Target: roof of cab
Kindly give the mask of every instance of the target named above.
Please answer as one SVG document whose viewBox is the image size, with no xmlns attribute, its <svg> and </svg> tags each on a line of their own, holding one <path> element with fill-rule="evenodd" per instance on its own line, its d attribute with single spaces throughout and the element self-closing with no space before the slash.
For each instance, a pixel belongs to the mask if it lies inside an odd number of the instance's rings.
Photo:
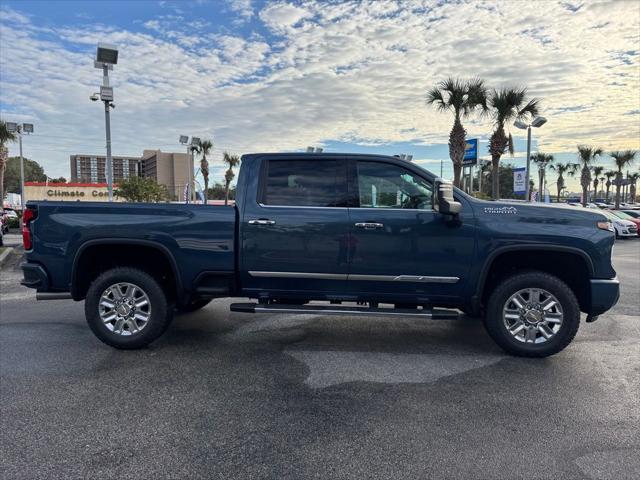
<svg viewBox="0 0 640 480">
<path fill-rule="evenodd" d="M 323 152 L 273 152 L 271 153 L 254 153 L 242 155 L 242 159 L 259 158 L 290 158 L 303 159 L 326 158 L 368 158 L 389 159 L 403 161 L 400 157 L 376 154 L 358 153 Z"/>
</svg>

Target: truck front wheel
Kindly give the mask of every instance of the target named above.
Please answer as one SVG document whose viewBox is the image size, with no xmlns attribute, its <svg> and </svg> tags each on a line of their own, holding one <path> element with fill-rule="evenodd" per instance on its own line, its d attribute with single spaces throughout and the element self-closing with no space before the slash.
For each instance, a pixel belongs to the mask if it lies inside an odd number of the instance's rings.
<svg viewBox="0 0 640 480">
<path fill-rule="evenodd" d="M 101 341 L 113 347 L 121 349 L 135 349 L 145 347 L 164 333 L 172 319 L 173 307 L 169 305 L 165 293 L 157 280 L 146 272 L 133 268 L 119 267 L 104 272 L 93 281 L 87 293 L 85 304 L 85 315 L 90 328 Z"/>
<path fill-rule="evenodd" d="M 501 282 L 490 296 L 484 321 L 487 331 L 494 341 L 504 350 L 512 355 L 528 357 L 545 357 L 560 352 L 572 341 L 576 334 L 580 323 L 580 314 L 579 305 L 574 293 L 563 281 L 552 275 L 542 272 L 528 272 L 514 275 Z"/>
</svg>

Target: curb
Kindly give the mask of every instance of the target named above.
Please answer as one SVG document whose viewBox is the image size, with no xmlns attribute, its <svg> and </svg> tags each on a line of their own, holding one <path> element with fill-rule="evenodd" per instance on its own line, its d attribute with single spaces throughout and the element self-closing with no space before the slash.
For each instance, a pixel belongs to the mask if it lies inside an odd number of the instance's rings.
<svg viewBox="0 0 640 480">
<path fill-rule="evenodd" d="M 7 247 L 5 251 L 1 253 L 0 254 L 0 267 L 2 266 L 8 256 L 13 252 L 14 248 L 15 247 Z"/>
</svg>

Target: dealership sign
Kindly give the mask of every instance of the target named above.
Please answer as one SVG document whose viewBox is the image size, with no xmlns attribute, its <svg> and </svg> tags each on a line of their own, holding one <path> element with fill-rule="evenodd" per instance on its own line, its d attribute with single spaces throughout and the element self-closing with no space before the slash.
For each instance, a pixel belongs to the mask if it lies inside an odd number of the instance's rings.
<svg viewBox="0 0 640 480">
<path fill-rule="evenodd" d="M 469 166 L 476 165 L 478 160 L 478 139 L 466 139 L 465 142 L 465 151 L 462 164 L 465 166 Z"/>
<path fill-rule="evenodd" d="M 108 197 L 108 192 L 100 190 L 93 190 L 90 192 L 81 191 L 77 190 L 66 190 L 50 189 L 46 191 L 47 197 L 74 197 L 78 198 L 85 197 L 87 193 L 92 197 L 100 198 L 101 197 Z"/>
</svg>

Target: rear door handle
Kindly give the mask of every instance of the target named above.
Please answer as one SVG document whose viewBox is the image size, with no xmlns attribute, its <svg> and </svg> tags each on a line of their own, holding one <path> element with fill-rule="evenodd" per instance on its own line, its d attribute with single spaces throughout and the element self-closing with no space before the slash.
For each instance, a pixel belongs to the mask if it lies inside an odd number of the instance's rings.
<svg viewBox="0 0 640 480">
<path fill-rule="evenodd" d="M 256 219 L 252 220 L 249 220 L 248 223 L 250 225 L 274 225 L 276 222 L 274 220 L 264 219 Z"/>
<path fill-rule="evenodd" d="M 384 227 L 385 226 L 381 223 L 371 222 L 359 222 L 354 224 L 358 228 L 360 228 L 369 230 L 376 229 L 380 229 Z"/>
</svg>

